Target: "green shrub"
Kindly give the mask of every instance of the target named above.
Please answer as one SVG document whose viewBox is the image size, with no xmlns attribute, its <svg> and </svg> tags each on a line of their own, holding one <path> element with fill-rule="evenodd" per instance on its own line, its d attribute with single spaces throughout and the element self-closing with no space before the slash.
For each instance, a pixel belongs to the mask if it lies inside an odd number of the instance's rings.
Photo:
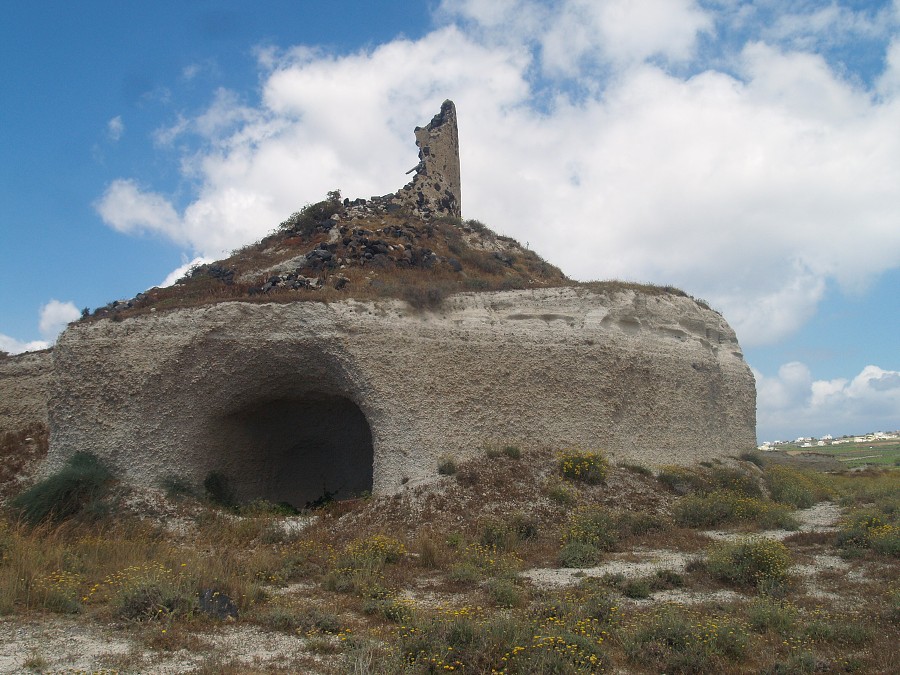
<svg viewBox="0 0 900 675">
<path fill-rule="evenodd" d="M 622 536 L 629 535 L 640 535 L 661 530 L 666 526 L 666 522 L 661 516 L 642 510 L 635 511 L 625 511 L 617 513 L 617 523 L 619 531 Z"/>
<path fill-rule="evenodd" d="M 638 464 L 632 463 L 623 463 L 617 466 L 621 468 L 636 474 L 649 477 L 653 475 L 652 471 L 647 467 Z"/>
<path fill-rule="evenodd" d="M 784 582 L 793 561 L 787 548 L 782 542 L 763 538 L 749 538 L 734 542 L 726 542 L 714 545 L 709 551 L 706 566 L 711 576 L 735 585 L 758 587 L 763 584 Z"/>
<path fill-rule="evenodd" d="M 225 507 L 234 507 L 237 501 L 235 492 L 228 477 L 224 474 L 216 471 L 211 471 L 205 478 L 203 484 L 206 496 L 213 503 Z"/>
<path fill-rule="evenodd" d="M 745 451 L 739 455 L 739 459 L 749 462 L 761 468 L 765 467 L 762 455 L 758 450 L 754 450 L 752 451 Z"/>
<path fill-rule="evenodd" d="M 71 456 L 61 470 L 39 482 L 12 500 L 11 505 L 27 523 L 34 525 L 44 521 L 58 522 L 77 516 L 90 520 L 96 520 L 108 511 L 109 506 L 105 501 L 113 481 L 113 475 L 109 468 L 93 454 L 85 452 L 78 452 Z"/>
<path fill-rule="evenodd" d="M 412 601 L 388 595 L 384 597 L 377 597 L 369 598 L 363 605 L 363 613 L 370 615 L 379 615 L 391 622 L 400 624 L 410 622 L 413 618 L 414 614 Z"/>
<path fill-rule="evenodd" d="M 569 568 L 582 568 L 591 567 L 599 563 L 602 557 L 602 551 L 595 546 L 589 543 L 578 541 L 568 541 L 563 544 L 558 557 L 559 563 L 562 567 Z"/>
<path fill-rule="evenodd" d="M 808 508 L 812 506 L 818 501 L 827 497 L 828 493 L 821 480 L 815 473 L 785 466 L 772 466 L 766 472 L 765 480 L 771 497 L 774 501 L 790 505 L 796 508 Z"/>
<path fill-rule="evenodd" d="M 123 619 L 137 621 L 164 620 L 174 616 L 189 616 L 198 609 L 198 596 L 193 583 L 179 572 L 157 562 L 128 568 L 109 578 L 107 582 L 114 591 L 112 602 L 112 608 L 115 615 Z"/>
<path fill-rule="evenodd" d="M 385 535 L 377 534 L 354 540 L 347 544 L 335 561 L 333 567 L 324 575 L 323 584 L 330 591 L 372 596 L 372 588 L 380 588 L 379 580 L 381 572 L 387 564 L 396 563 L 405 555 L 406 549 L 403 543 L 396 539 Z"/>
<path fill-rule="evenodd" d="M 727 490 L 718 490 L 705 494 L 689 494 L 681 498 L 675 505 L 674 514 L 677 523 L 687 527 L 710 527 L 728 523 L 753 522 L 765 528 L 778 527 L 786 529 L 796 529 L 799 525 L 786 508 L 758 498 L 746 496 L 740 493 Z"/>
<path fill-rule="evenodd" d="M 547 497 L 552 501 L 562 506 L 573 506 L 577 501 L 577 496 L 574 491 L 569 488 L 562 482 L 558 480 L 553 480 L 547 484 L 546 491 Z"/>
<path fill-rule="evenodd" d="M 508 579 L 490 579 L 486 585 L 486 589 L 490 598 L 495 605 L 508 608 L 519 607 L 524 603 L 525 597 L 520 587 L 514 582 Z"/>
<path fill-rule="evenodd" d="M 458 470 L 458 466 L 456 462 L 453 458 L 445 457 L 440 460 L 438 464 L 437 470 L 440 475 L 451 475 L 456 474 Z"/>
<path fill-rule="evenodd" d="M 762 497 L 762 489 L 757 478 L 739 470 L 722 466 L 712 467 L 709 473 L 709 479 L 713 489 L 734 492 L 749 497 Z"/>
<path fill-rule="evenodd" d="M 783 636 L 793 634 L 799 612 L 790 604 L 778 601 L 768 597 L 762 597 L 757 599 L 748 607 L 748 621 L 751 628 L 758 632 L 765 632 L 770 631 Z"/>
<path fill-rule="evenodd" d="M 644 599 L 650 597 L 651 591 L 651 585 L 646 579 L 634 579 L 626 582 L 622 587 L 622 592 L 625 597 L 636 599 Z"/>
<path fill-rule="evenodd" d="M 483 546 L 494 547 L 501 551 L 513 549 L 521 542 L 533 539 L 537 536 L 537 525 L 535 520 L 519 513 L 511 515 L 506 521 L 493 519 L 485 521 L 482 526 L 482 530 L 480 542 Z"/>
<path fill-rule="evenodd" d="M 683 576 L 674 570 L 666 569 L 660 569 L 655 572 L 654 576 L 650 579 L 650 583 L 652 590 L 663 590 L 683 587 L 685 582 Z"/>
<path fill-rule="evenodd" d="M 702 471 L 679 466 L 664 466 L 660 470 L 656 478 L 664 485 L 678 494 L 683 495 L 700 491 L 706 492 L 709 487 L 709 482 Z"/>
<path fill-rule="evenodd" d="M 341 211 L 341 198 L 340 191 L 336 190 L 328 193 L 328 198 L 320 202 L 309 204 L 300 211 L 292 214 L 280 224 L 279 228 L 305 236 L 311 236 L 317 228 L 326 226 L 329 222 L 330 217 Z"/>
<path fill-rule="evenodd" d="M 502 453 L 506 456 L 511 459 L 520 459 L 522 454 L 521 450 L 518 446 L 512 445 L 507 445 L 502 448 Z"/>
<path fill-rule="evenodd" d="M 590 484 L 598 484 L 604 481 L 608 472 L 608 462 L 604 455 L 601 451 L 585 451 L 575 449 L 563 451 L 559 456 L 558 463 L 561 475 L 568 480 L 584 482 Z"/>
<path fill-rule="evenodd" d="M 717 662 L 721 657 L 733 662 L 740 660 L 745 654 L 748 642 L 746 633 L 741 625 L 724 618 L 697 616 L 681 608 L 667 606 L 643 618 L 633 630 L 623 636 L 622 642 L 629 659 L 656 672 L 687 673 L 700 673 L 715 672 Z"/>
<path fill-rule="evenodd" d="M 196 491 L 193 485 L 188 481 L 179 476 L 173 475 L 164 477 L 160 482 L 160 484 L 169 499 L 175 499 L 183 497 L 191 497 L 196 496 Z"/>
<path fill-rule="evenodd" d="M 838 532 L 836 542 L 839 547 L 846 549 L 870 549 L 882 555 L 895 556 L 900 556 L 900 526 L 891 522 L 891 515 L 885 514 L 877 510 L 868 509 L 852 513 L 845 521 Z"/>
</svg>

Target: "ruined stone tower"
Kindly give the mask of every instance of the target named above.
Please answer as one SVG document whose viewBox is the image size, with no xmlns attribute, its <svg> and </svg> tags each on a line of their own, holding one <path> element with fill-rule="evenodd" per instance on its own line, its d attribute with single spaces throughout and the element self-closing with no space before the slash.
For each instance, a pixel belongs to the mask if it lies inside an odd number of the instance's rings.
<svg viewBox="0 0 900 675">
<path fill-rule="evenodd" d="M 416 173 L 412 181 L 397 192 L 396 200 L 427 217 L 435 215 L 447 215 L 461 218 L 461 199 L 459 149 L 456 109 L 453 101 L 445 100 L 440 110 L 426 127 L 415 127 L 416 144 L 419 148 L 419 164 L 413 169 Z"/>
</svg>

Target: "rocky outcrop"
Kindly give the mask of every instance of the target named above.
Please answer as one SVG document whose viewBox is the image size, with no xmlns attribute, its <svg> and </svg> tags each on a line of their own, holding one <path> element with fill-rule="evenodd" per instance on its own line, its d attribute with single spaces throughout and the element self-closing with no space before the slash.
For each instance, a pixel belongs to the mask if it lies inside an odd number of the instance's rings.
<svg viewBox="0 0 900 675">
<path fill-rule="evenodd" d="M 7 432 L 15 432 L 38 425 L 47 425 L 47 401 L 51 387 L 52 375 L 52 356 L 49 350 L 45 350 L 0 358 L 0 434 Z"/>
<path fill-rule="evenodd" d="M 605 448 L 615 459 L 652 465 L 692 463 L 755 446 L 755 387 L 734 334 L 721 316 L 686 297 L 625 291 L 606 294 L 573 287 L 454 295 L 434 312 L 415 312 L 403 301 L 267 304 L 227 303 L 140 316 L 117 323 L 109 320 L 72 325 L 55 347 L 55 386 L 50 405 L 52 469 L 76 450 L 91 450 L 110 460 L 133 480 L 146 483 L 172 474 L 200 482 L 212 470 L 228 475 L 242 497 L 261 497 L 301 505 L 322 496 L 346 497 L 370 489 L 380 494 L 395 491 L 407 482 L 433 478 L 441 457 L 478 455 L 486 442 Z"/>
</svg>

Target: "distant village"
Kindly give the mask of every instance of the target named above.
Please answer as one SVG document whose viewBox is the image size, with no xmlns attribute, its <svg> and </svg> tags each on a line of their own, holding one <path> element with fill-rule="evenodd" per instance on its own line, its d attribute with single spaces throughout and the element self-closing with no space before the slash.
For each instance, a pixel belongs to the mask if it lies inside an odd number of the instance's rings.
<svg viewBox="0 0 900 675">
<path fill-rule="evenodd" d="M 857 436 L 843 436 L 836 438 L 830 435 L 825 435 L 820 438 L 810 437 L 800 437 L 791 441 L 767 441 L 757 447 L 762 451 L 771 451 L 783 446 L 790 446 L 804 448 L 809 448 L 856 443 L 864 443 L 878 441 L 900 440 L 900 430 L 889 432 L 874 432 L 869 434 Z"/>
</svg>

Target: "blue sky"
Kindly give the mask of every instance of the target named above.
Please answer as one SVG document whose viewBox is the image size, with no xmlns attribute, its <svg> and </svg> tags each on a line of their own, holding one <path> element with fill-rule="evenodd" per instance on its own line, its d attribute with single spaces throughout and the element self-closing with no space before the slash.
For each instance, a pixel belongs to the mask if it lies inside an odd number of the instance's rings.
<svg viewBox="0 0 900 675">
<path fill-rule="evenodd" d="M 348 196 L 383 194 L 401 186 L 417 157 L 411 130 L 429 119 L 445 97 L 456 100 L 460 119 L 464 215 L 521 240 L 577 279 L 621 278 L 676 285 L 716 306 L 736 330 L 759 383 L 759 440 L 900 428 L 900 6 L 896 1 L 716 0 L 435 0 L 431 2 L 133 2 L 10 2 L 0 25 L 0 347 L 15 352 L 49 342 L 81 307 L 95 307 L 157 285 L 197 258 L 211 259 L 265 234 L 289 213 L 338 187 Z"/>
</svg>

